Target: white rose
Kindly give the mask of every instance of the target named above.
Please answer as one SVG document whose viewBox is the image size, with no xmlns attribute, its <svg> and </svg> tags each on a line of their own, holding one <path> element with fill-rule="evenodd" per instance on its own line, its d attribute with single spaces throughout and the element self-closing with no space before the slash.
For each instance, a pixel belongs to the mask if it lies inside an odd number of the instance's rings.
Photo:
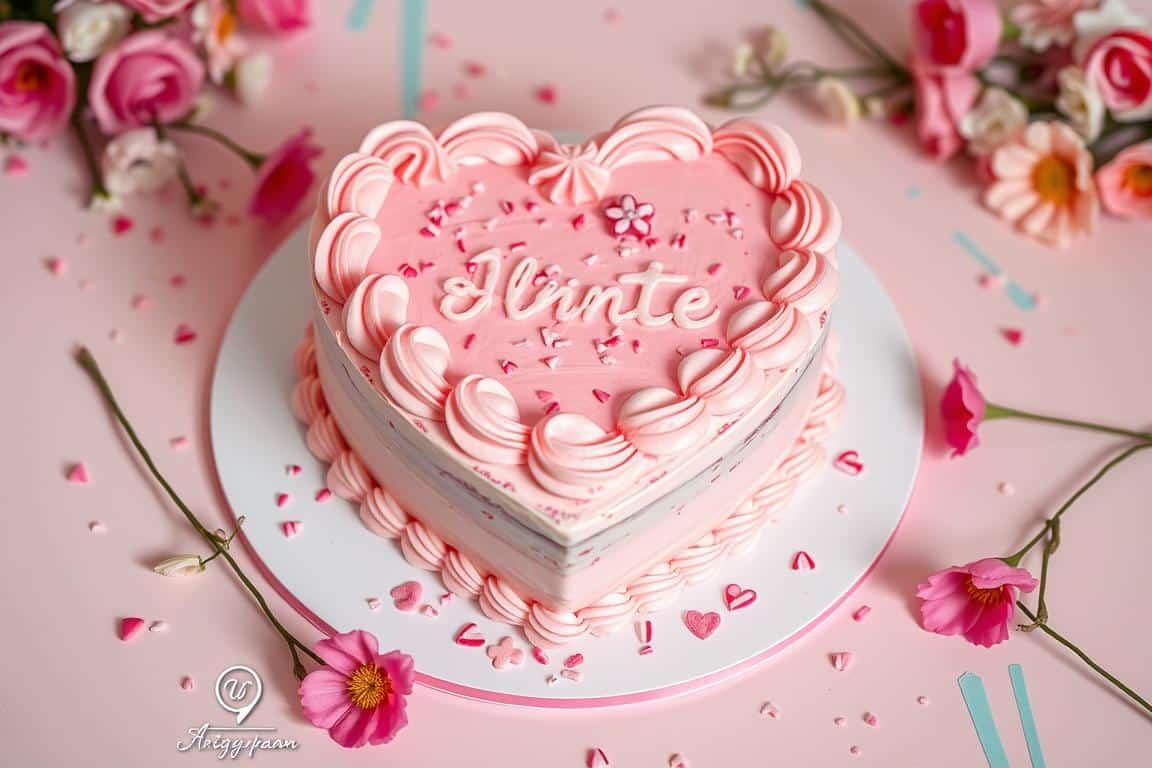
<svg viewBox="0 0 1152 768">
<path fill-rule="evenodd" d="M 1055 103 L 1058 111 L 1067 117 L 1072 128 L 1089 144 L 1099 136 L 1103 126 L 1106 110 L 1100 95 L 1089 83 L 1082 69 L 1070 66 L 1062 69 L 1058 75 L 1059 93 Z"/>
<path fill-rule="evenodd" d="M 830 119 L 841 125 L 849 125 L 853 123 L 859 118 L 861 110 L 860 100 L 844 82 L 836 78 L 826 77 L 821 79 L 816 83 L 815 95 L 822 112 Z"/>
<path fill-rule="evenodd" d="M 156 564 L 153 568 L 154 572 L 160 575 L 170 577 L 185 576 L 199 574 L 205 570 L 205 565 L 199 556 L 192 554 L 185 554 L 169 557 Z"/>
<path fill-rule="evenodd" d="M 752 42 L 755 51 L 765 62 L 772 72 L 783 65 L 788 55 L 790 44 L 788 36 L 782 30 L 774 26 L 769 25 L 758 31 L 753 37 Z"/>
<path fill-rule="evenodd" d="M 271 76 L 271 57 L 264 53 L 260 53 L 241 57 L 237 62 L 231 73 L 230 81 L 233 89 L 240 102 L 246 105 L 254 105 L 261 99 L 268 86 Z"/>
<path fill-rule="evenodd" d="M 1123 0 L 1105 0 L 1099 7 L 1078 12 L 1073 16 L 1073 24 L 1076 34 L 1076 38 L 1073 51 L 1077 61 L 1082 61 L 1088 50 L 1095 41 L 1117 29 L 1124 28 L 1140 29 L 1148 25 L 1147 19 L 1131 10 Z"/>
<path fill-rule="evenodd" d="M 740 43 L 733 51 L 731 67 L 733 76 L 740 78 L 747 77 L 749 70 L 749 66 L 754 56 L 755 52 L 753 46 L 749 43 Z"/>
<path fill-rule="evenodd" d="M 1023 103 L 1001 88 L 986 88 L 976 106 L 962 118 L 958 126 L 958 131 L 968 142 L 968 149 L 971 154 L 978 156 L 987 155 L 1026 126 L 1028 119 L 1028 110 Z"/>
<path fill-rule="evenodd" d="M 122 197 L 137 193 L 157 191 L 177 175 L 180 159 L 178 150 L 172 142 L 159 140 L 152 128 L 143 128 L 122 133 L 110 141 L 105 147 L 102 159 L 102 171 L 106 187 L 113 196 Z"/>
<path fill-rule="evenodd" d="M 114 2 L 98 2 L 91 0 L 79 0 L 62 8 L 57 19 L 57 30 L 63 48 L 70 60 L 78 62 L 92 61 L 124 38 L 130 30 L 131 13 L 126 7 Z"/>
</svg>

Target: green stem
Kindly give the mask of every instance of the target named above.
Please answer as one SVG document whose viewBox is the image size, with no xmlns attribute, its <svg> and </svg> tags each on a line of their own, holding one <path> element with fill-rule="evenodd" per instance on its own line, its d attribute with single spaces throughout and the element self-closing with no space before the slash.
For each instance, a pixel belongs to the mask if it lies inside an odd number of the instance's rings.
<svg viewBox="0 0 1152 768">
<path fill-rule="evenodd" d="M 1038 623 L 1037 628 L 1071 651 L 1098 674 L 1126 695 L 1146 711 L 1152 715 L 1152 705 L 1146 700 L 1098 664 L 1082 650 L 1054 629 L 1043 623 Z M 1023 601 L 1017 601 L 1016 605 L 1031 621 L 1036 622 L 1038 617 L 1030 611 Z"/>
<path fill-rule="evenodd" d="M 244 159 L 253 169 L 257 169 L 265 159 L 264 155 L 249 150 L 221 132 L 200 124 L 187 122 L 169 123 L 170 129 L 202 136 L 210 139 L 222 145 Z"/>
<path fill-rule="evenodd" d="M 1058 518 L 1051 521 L 1049 539 L 1043 550 L 1036 616 L 1038 617 L 1032 624 L 1020 626 L 1021 631 L 1031 631 L 1048 621 L 1048 613 L 1046 601 L 1046 592 L 1048 580 L 1049 566 L 1051 557 L 1059 546 L 1060 538 L 1060 523 Z"/>
<path fill-rule="evenodd" d="M 821 0 L 808 0 L 808 6 L 851 46 L 864 55 L 872 55 L 891 73 L 900 75 L 906 79 L 910 79 L 910 75 L 906 67 L 896 60 L 852 19 Z"/>
<path fill-rule="evenodd" d="M 297 649 L 303 652 L 316 663 L 323 666 L 324 661 L 288 631 L 274 615 L 262 594 L 219 540 L 206 528 L 175 491 L 160 471 L 121 408 L 90 350 L 82 347 L 75 356 L 78 362 L 94 381 L 107 404 L 154 478 L 196 531 L 215 551 L 215 555 L 223 558 L 254 598 L 262 612 L 288 645 L 294 661 L 294 672 L 300 680 L 306 671 L 301 663 Z"/>
<path fill-rule="evenodd" d="M 83 124 L 79 109 L 75 109 L 71 117 L 71 125 L 81 147 L 87 169 L 90 177 L 91 197 L 109 199 L 110 195 L 105 185 L 102 173 L 90 140 Z"/>
<path fill-rule="evenodd" d="M 1142 432 L 1104 425 L 1096 423 L 1050 416 L 1024 411 L 988 403 L 986 407 L 984 421 L 1000 418 L 1019 418 L 1034 421 L 1100 432 L 1137 439 L 1143 441 L 1152 441 L 1152 432 Z"/>
</svg>

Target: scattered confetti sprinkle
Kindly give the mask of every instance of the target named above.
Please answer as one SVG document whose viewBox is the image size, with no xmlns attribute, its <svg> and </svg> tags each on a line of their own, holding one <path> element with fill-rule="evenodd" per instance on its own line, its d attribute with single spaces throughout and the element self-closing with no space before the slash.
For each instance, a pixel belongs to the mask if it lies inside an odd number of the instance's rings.
<svg viewBox="0 0 1152 768">
<path fill-rule="evenodd" d="M 532 646 L 531 653 L 533 657 L 540 665 L 547 665 L 549 662 L 549 658 L 544 650 L 537 646 Z"/>
<path fill-rule="evenodd" d="M 584 662 L 584 656 L 580 653 L 574 653 L 564 659 L 563 666 L 569 669 L 575 668 Z"/>
<path fill-rule="evenodd" d="M 872 610 L 869 605 L 865 604 L 860 606 L 852 615 L 852 619 L 857 622 L 861 622 Z"/>
<path fill-rule="evenodd" d="M 638 641 L 642 643 L 650 643 L 653 635 L 653 625 L 651 620 L 636 621 L 634 627 Z"/>
<path fill-rule="evenodd" d="M 441 32 L 434 32 L 429 37 L 429 44 L 439 49 L 444 50 L 452 48 L 454 44 L 453 38 L 446 34 Z"/>
<path fill-rule="evenodd" d="M 89 472 L 86 466 L 83 462 L 79 462 L 70 466 L 66 474 L 67 481 L 74 484 L 88 484 L 90 480 Z"/>
<path fill-rule="evenodd" d="M 59 258 L 47 258 L 44 263 L 46 267 L 53 276 L 60 277 L 67 273 L 67 265 L 65 261 Z"/>
<path fill-rule="evenodd" d="M 846 718 L 842 716 L 838 716 L 833 719 L 834 725 L 838 727 L 844 727 L 847 722 Z"/>
<path fill-rule="evenodd" d="M 706 272 L 711 276 L 715 276 L 723 269 L 723 265 L 719 263 L 713 263 L 706 268 Z"/>
<path fill-rule="evenodd" d="M 611 398 L 611 394 L 601 389 L 595 388 L 592 391 L 595 398 L 601 403 L 605 403 Z"/>
<path fill-rule="evenodd" d="M 864 469 L 864 465 L 860 458 L 858 451 L 854 450 L 846 450 L 837 455 L 834 460 L 834 464 L 835 468 L 842 472 L 851 476 L 858 476 Z"/>
<path fill-rule="evenodd" d="M 183 435 L 178 435 L 170 438 L 169 443 L 170 447 L 174 450 L 180 450 L 189 446 L 189 439 Z"/>
<path fill-rule="evenodd" d="M 192 328 L 185 324 L 180 324 L 174 332 L 174 342 L 179 345 L 183 345 L 193 342 L 197 338 L 197 334 Z"/>
<path fill-rule="evenodd" d="M 646 644 L 641 646 L 638 650 L 639 655 L 649 655 L 653 652 L 653 648 L 650 644 Z"/>
<path fill-rule="evenodd" d="M 177 288 L 183 287 L 187 282 L 187 277 L 182 274 L 175 274 L 170 278 L 169 282 L 172 287 Z"/>
<path fill-rule="evenodd" d="M 161 226 L 155 226 L 150 229 L 148 234 L 150 241 L 156 244 L 162 243 L 166 238 L 166 231 Z"/>
<path fill-rule="evenodd" d="M 275 496 L 275 503 L 278 509 L 286 507 L 291 500 L 290 494 L 283 492 L 278 492 Z"/>
<path fill-rule="evenodd" d="M 421 597 L 423 589 L 422 585 L 418 582 L 414 581 L 406 581 L 392 588 L 390 592 L 390 596 L 396 609 L 405 612 L 412 611 L 416 609 Z"/>
<path fill-rule="evenodd" d="M 557 91 L 554 85 L 546 84 L 539 87 L 535 90 L 535 97 L 542 103 L 549 105 L 554 105 L 557 100 Z"/>
<path fill-rule="evenodd" d="M 439 610 L 434 606 L 430 604 L 424 604 L 419 608 L 419 612 L 423 615 L 431 618 L 435 618 L 439 616 Z"/>
<path fill-rule="evenodd" d="M 195 688 L 195 680 L 190 676 L 184 676 L 179 683 L 181 689 L 187 692 L 192 692 Z"/>
<path fill-rule="evenodd" d="M 1023 338 L 1023 332 L 1017 328 L 1001 328 L 1001 336 L 1009 343 L 1014 346 L 1019 346 Z"/>
<path fill-rule="evenodd" d="M 120 620 L 119 636 L 122 641 L 126 642 L 130 641 L 140 634 L 145 629 L 145 623 L 144 619 L 137 617 L 125 617 Z"/>
<path fill-rule="evenodd" d="M 795 553 L 791 562 L 791 569 L 795 571 L 804 570 L 815 570 L 815 564 L 813 558 L 805 551 L 802 550 Z"/>
<path fill-rule="evenodd" d="M 674 754 L 669 757 L 668 764 L 669 768 L 690 768 L 689 763 L 686 758 L 685 758 L 679 754 Z"/>
<path fill-rule="evenodd" d="M 859 746 L 854 745 L 849 748 L 849 753 L 853 756 L 858 756 L 861 751 Z"/>
<path fill-rule="evenodd" d="M 333 496 L 332 492 L 329 488 L 325 487 L 319 489 L 315 494 L 314 498 L 317 503 L 325 503 Z"/>
<path fill-rule="evenodd" d="M 486 650 L 487 656 L 492 660 L 492 666 L 496 669 L 501 670 L 508 666 L 520 666 L 524 659 L 524 650 L 516 646 L 512 636 L 503 636 L 496 645 L 489 646 Z"/>
<path fill-rule="evenodd" d="M 297 464 L 288 464 L 285 468 L 285 474 L 288 476 L 295 476 L 301 474 L 303 470 L 301 466 Z"/>
<path fill-rule="evenodd" d="M 17 177 L 27 175 L 29 168 L 27 161 L 20 155 L 13 154 L 7 157 L 4 164 L 4 174 L 11 177 Z"/>
<path fill-rule="evenodd" d="M 281 524 L 282 534 L 287 538 L 292 538 L 299 534 L 302 525 L 302 521 L 286 521 Z"/>
<path fill-rule="evenodd" d="M 1006 496 L 1011 496 L 1015 494 L 1015 488 L 1013 484 L 1007 481 L 1001 481 L 997 487 L 999 493 Z"/>
<path fill-rule="evenodd" d="M 917 697 L 917 703 L 921 705 L 926 705 L 930 703 L 928 697 L 922 695 Z"/>
<path fill-rule="evenodd" d="M 107 528 L 105 524 L 100 521 L 91 521 L 88 525 L 89 531 L 95 534 L 103 534 L 107 532 Z"/>
<path fill-rule="evenodd" d="M 166 620 L 155 620 L 149 624 L 148 629 L 149 632 L 158 633 L 164 633 L 169 631 L 170 626 Z"/>
<path fill-rule="evenodd" d="M 866 712 L 862 717 L 863 722 L 869 726 L 874 727 L 878 726 L 878 718 L 875 714 L 870 712 Z"/>
<path fill-rule="evenodd" d="M 586 768 L 609 768 L 610 762 L 606 754 L 602 748 L 590 748 L 586 756 Z"/>
<path fill-rule="evenodd" d="M 485 644 L 485 639 L 478 629 L 476 623 L 470 622 L 461 627 L 454 639 L 455 644 L 467 647 L 479 647 Z"/>
<path fill-rule="evenodd" d="M 568 669 L 566 668 L 559 671 L 560 676 L 574 683 L 578 683 L 582 681 L 583 677 L 583 672 L 578 669 Z"/>
<path fill-rule="evenodd" d="M 368 608 L 373 611 L 377 611 L 382 605 L 382 600 L 377 597 L 370 597 L 366 599 L 366 603 Z"/>
<path fill-rule="evenodd" d="M 759 713 L 762 718 L 778 719 L 780 715 L 778 708 L 770 702 L 764 702 L 759 709 Z"/>
<path fill-rule="evenodd" d="M 854 660 L 854 654 L 848 650 L 841 652 L 836 652 L 829 655 L 830 660 L 835 670 L 843 672 L 847 670 Z"/>
<path fill-rule="evenodd" d="M 417 102 L 417 109 L 422 112 L 434 111 L 440 105 L 440 94 L 435 90 L 428 89 L 421 93 Z"/>
<path fill-rule="evenodd" d="M 134 225 L 134 220 L 128 216 L 122 215 L 118 215 L 112 219 L 111 226 L 113 233 L 118 236 L 125 234 L 133 229 Z"/>
</svg>

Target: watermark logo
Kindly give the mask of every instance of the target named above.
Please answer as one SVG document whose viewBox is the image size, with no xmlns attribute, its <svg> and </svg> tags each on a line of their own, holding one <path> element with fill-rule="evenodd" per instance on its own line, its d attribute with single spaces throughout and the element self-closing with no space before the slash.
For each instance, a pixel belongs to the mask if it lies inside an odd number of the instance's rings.
<svg viewBox="0 0 1152 768">
<path fill-rule="evenodd" d="M 276 727 L 245 724 L 262 697 L 263 685 L 260 676 L 253 668 L 243 665 L 232 665 L 223 670 L 217 678 L 214 690 L 216 701 L 223 710 L 235 716 L 235 725 L 217 725 L 207 721 L 187 729 L 188 738 L 176 742 L 178 752 L 212 752 L 219 760 L 255 757 L 257 753 L 299 749 L 296 740 L 278 737 Z"/>
<path fill-rule="evenodd" d="M 242 725 L 262 697 L 262 680 L 254 670 L 244 665 L 234 665 L 223 670 L 216 680 L 215 693 L 217 701 L 223 709 L 236 715 L 236 726 Z"/>
</svg>

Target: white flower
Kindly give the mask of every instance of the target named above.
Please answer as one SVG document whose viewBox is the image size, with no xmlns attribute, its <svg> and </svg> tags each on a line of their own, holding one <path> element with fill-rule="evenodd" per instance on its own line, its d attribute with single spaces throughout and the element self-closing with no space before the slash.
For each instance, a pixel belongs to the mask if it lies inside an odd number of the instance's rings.
<svg viewBox="0 0 1152 768">
<path fill-rule="evenodd" d="M 983 93 L 978 104 L 960 120 L 958 131 L 969 142 L 968 149 L 971 154 L 981 156 L 989 154 L 1006 141 L 1010 139 L 1026 126 L 1028 119 L 1028 110 L 1023 103 L 1001 88 L 987 88 Z"/>
<path fill-rule="evenodd" d="M 1089 144 L 1098 137 L 1102 129 L 1106 111 L 1101 96 L 1088 81 L 1083 70 L 1077 67 L 1070 66 L 1061 69 L 1058 75 L 1059 93 L 1055 103 L 1058 111 L 1067 117 L 1072 128 Z"/>
<path fill-rule="evenodd" d="M 57 20 L 57 30 L 63 49 L 70 60 L 78 62 L 92 61 L 124 38 L 130 30 L 131 13 L 126 7 L 114 2 L 97 2 L 90 0 L 79 0 L 61 8 Z"/>
<path fill-rule="evenodd" d="M 1088 50 L 1095 41 L 1120 28 L 1142 28 L 1148 25 L 1147 19 L 1131 10 L 1123 0 L 1104 0 L 1099 7 L 1078 12 L 1073 18 L 1076 35 L 1074 54 L 1077 60 L 1081 61 Z"/>
<path fill-rule="evenodd" d="M 246 105 L 254 105 L 261 99 L 270 81 L 271 73 L 271 57 L 265 53 L 242 56 L 236 63 L 229 77 L 230 83 L 239 101 Z"/>
<path fill-rule="evenodd" d="M 180 159 L 178 149 L 171 142 L 159 140 L 152 128 L 143 128 L 122 133 L 110 141 L 105 147 L 101 164 L 106 187 L 115 198 L 158 190 L 177 175 Z"/>
<path fill-rule="evenodd" d="M 167 558 L 156 564 L 153 568 L 154 572 L 162 576 L 173 577 L 193 575 L 201 573 L 205 570 L 205 565 L 199 556 L 192 554 L 182 554 Z"/>
<path fill-rule="evenodd" d="M 775 70 L 782 66 L 787 57 L 789 49 L 789 37 L 780 29 L 771 25 L 765 27 L 753 36 L 752 42 L 756 53 L 762 58 L 771 70 Z"/>
<path fill-rule="evenodd" d="M 841 125 L 849 125 L 853 123 L 859 118 L 861 111 L 860 101 L 844 81 L 835 78 L 823 77 L 816 83 L 815 93 L 817 102 L 825 116 Z"/>
<path fill-rule="evenodd" d="M 613 222 L 612 227 L 614 235 L 621 236 L 626 235 L 631 231 L 641 237 L 649 236 L 651 229 L 650 219 L 655 213 L 654 206 L 650 203 L 639 203 L 632 194 L 624 194 L 619 199 L 618 204 L 605 208 L 605 215 Z"/>
<path fill-rule="evenodd" d="M 209 78 L 215 83 L 222 83 L 225 77 L 239 57 L 245 52 L 245 46 L 236 33 L 237 19 L 226 0 L 202 0 L 194 6 L 190 15 L 192 26 L 192 39 L 203 49 L 208 67 Z"/>
<path fill-rule="evenodd" d="M 749 43 L 745 42 L 737 45 L 733 52 L 731 67 L 733 77 L 742 78 L 748 75 L 749 67 L 755 53 L 753 46 Z"/>
<path fill-rule="evenodd" d="M 1073 23 L 1074 16 L 1086 5 L 1086 0 L 1022 0 L 1010 10 L 1011 20 L 1020 28 L 1020 41 L 1023 46 L 1038 52 L 1043 52 L 1053 45 L 1064 46 L 1071 44 L 1075 40 L 1076 33 Z"/>
</svg>

